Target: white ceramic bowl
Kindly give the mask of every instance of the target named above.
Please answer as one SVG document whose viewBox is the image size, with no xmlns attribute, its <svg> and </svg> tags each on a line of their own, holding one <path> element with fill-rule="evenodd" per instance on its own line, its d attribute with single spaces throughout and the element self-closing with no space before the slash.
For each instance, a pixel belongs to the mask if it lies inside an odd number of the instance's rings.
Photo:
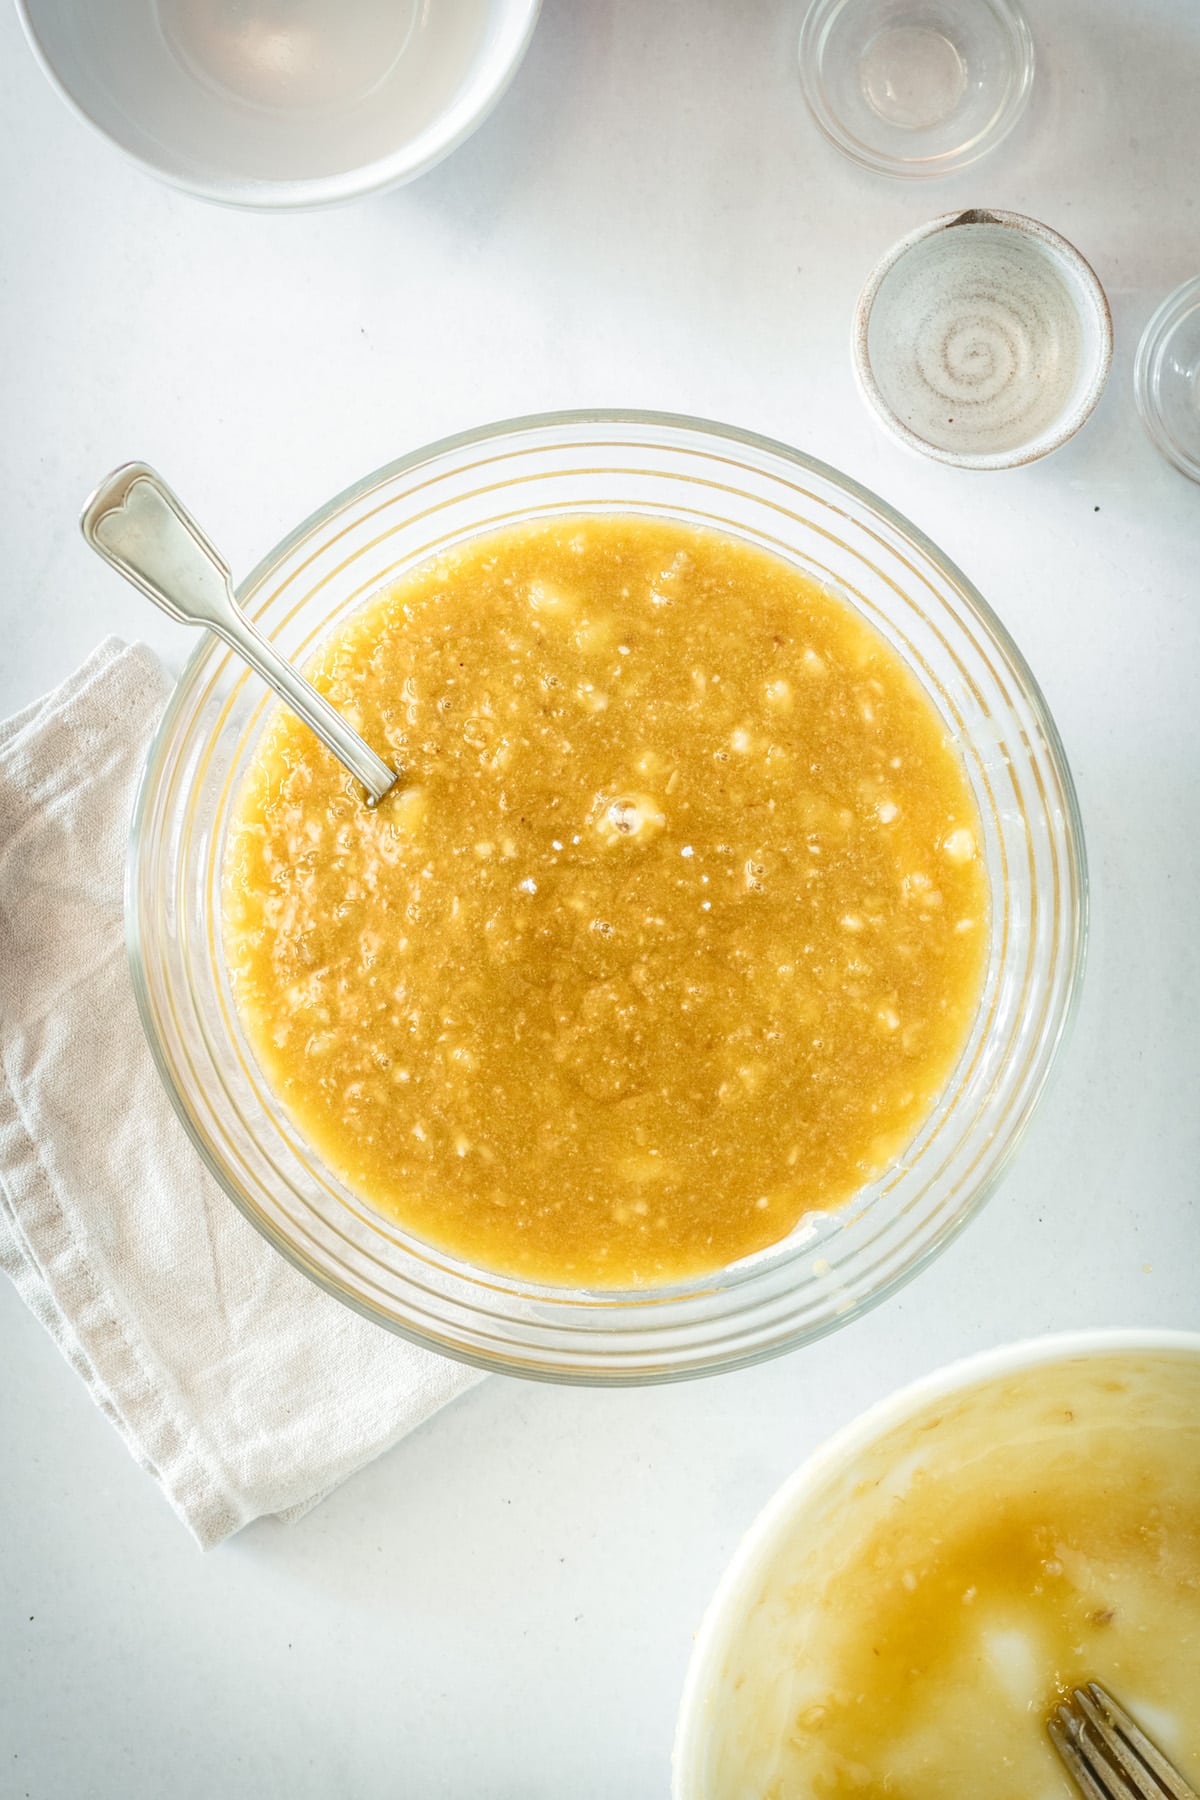
<svg viewBox="0 0 1200 1800">
<path fill-rule="evenodd" d="M 307 0 L 16 0 L 28 39 L 46 74 L 72 109 L 146 171 L 206 199 L 259 208 L 301 208 L 329 204 L 399 184 L 423 173 L 462 142 L 493 108 L 519 64 L 535 27 L 539 0 Z"/>
<path fill-rule="evenodd" d="M 1043 224 L 1015 213 L 972 210 L 939 217 L 915 230 L 893 247 L 872 272 L 860 297 L 853 327 L 853 357 L 860 392 L 885 427 L 907 447 L 960 468 L 990 470 L 1020 466 L 1058 449 L 1079 429 L 1100 399 L 1112 361 L 1112 322 L 1104 290 L 1091 267 L 1071 244 Z"/>
<path fill-rule="evenodd" d="M 764 1597 L 771 1564 L 804 1519 L 818 1530 L 823 1513 L 844 1515 L 845 1495 L 861 1482 L 867 1495 L 895 1493 L 894 1477 L 913 1482 L 922 1463 L 937 1458 L 941 1441 L 932 1428 L 967 1411 L 944 1406 L 950 1396 L 965 1396 L 1006 1376 L 1087 1359 L 1168 1352 L 1200 1361 L 1200 1332 L 1141 1329 L 1091 1330 L 1038 1338 L 990 1350 L 956 1362 L 896 1392 L 847 1425 L 821 1446 L 777 1492 L 748 1530 L 715 1592 L 695 1641 L 680 1707 L 673 1757 L 672 1800 L 713 1800 L 712 1767 L 720 1737 L 720 1711 L 725 1671 L 749 1616 Z M 911 1420 L 923 1448 L 916 1452 L 902 1431 Z M 931 1421 L 919 1418 L 928 1409 L 936 1409 Z"/>
</svg>

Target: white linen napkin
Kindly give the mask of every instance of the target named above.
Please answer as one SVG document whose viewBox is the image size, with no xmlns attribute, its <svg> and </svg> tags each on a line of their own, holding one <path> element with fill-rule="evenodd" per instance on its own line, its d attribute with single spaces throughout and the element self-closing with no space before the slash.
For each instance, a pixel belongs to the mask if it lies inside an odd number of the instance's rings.
<svg viewBox="0 0 1200 1800">
<path fill-rule="evenodd" d="M 126 963 L 122 917 L 123 866 L 133 790 L 171 683 L 149 650 L 109 640 L 60 689 L 0 726 L 0 1264 L 201 1546 L 210 1547 L 260 1514 L 297 1515 L 475 1381 L 479 1374 L 410 1345 L 358 1317 L 304 1279 L 263 1241 L 205 1171 L 170 1107 L 142 1035 Z"/>
</svg>

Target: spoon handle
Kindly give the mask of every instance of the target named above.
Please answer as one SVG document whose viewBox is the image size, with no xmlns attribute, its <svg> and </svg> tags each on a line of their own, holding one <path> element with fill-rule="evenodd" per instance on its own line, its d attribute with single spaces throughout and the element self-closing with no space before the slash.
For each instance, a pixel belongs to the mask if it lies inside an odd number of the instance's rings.
<svg viewBox="0 0 1200 1800">
<path fill-rule="evenodd" d="M 207 627 L 241 656 L 366 788 L 372 802 L 378 802 L 398 778 L 328 702 L 274 647 L 238 608 L 227 564 L 167 484 L 147 464 L 129 463 L 112 472 L 88 500 L 80 520 L 84 538 L 97 553 L 175 621 Z"/>
</svg>

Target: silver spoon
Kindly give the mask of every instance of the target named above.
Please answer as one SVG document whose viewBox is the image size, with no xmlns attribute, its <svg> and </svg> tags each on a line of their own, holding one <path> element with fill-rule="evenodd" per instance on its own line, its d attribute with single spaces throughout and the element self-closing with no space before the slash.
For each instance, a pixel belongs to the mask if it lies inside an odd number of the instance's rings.
<svg viewBox="0 0 1200 1800">
<path fill-rule="evenodd" d="M 81 530 L 90 547 L 174 620 L 210 629 L 247 662 L 365 788 L 373 805 L 397 782 L 397 774 L 365 742 L 317 690 L 288 662 L 241 612 L 234 594 L 229 567 L 173 492 L 150 466 L 131 462 L 113 471 L 92 494 L 81 515 Z"/>
</svg>

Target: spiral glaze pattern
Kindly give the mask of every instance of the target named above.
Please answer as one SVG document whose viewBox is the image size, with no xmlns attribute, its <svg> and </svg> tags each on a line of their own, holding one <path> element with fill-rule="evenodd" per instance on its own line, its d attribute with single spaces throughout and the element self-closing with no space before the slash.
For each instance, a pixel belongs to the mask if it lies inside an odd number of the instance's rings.
<svg viewBox="0 0 1200 1800">
<path fill-rule="evenodd" d="M 968 316 L 952 309 L 945 319 L 934 318 L 915 348 L 921 377 L 933 396 L 961 404 L 994 406 L 1019 385 L 1030 360 L 1030 340 L 1021 323 L 999 307 L 981 307 L 976 315 Z"/>
</svg>

